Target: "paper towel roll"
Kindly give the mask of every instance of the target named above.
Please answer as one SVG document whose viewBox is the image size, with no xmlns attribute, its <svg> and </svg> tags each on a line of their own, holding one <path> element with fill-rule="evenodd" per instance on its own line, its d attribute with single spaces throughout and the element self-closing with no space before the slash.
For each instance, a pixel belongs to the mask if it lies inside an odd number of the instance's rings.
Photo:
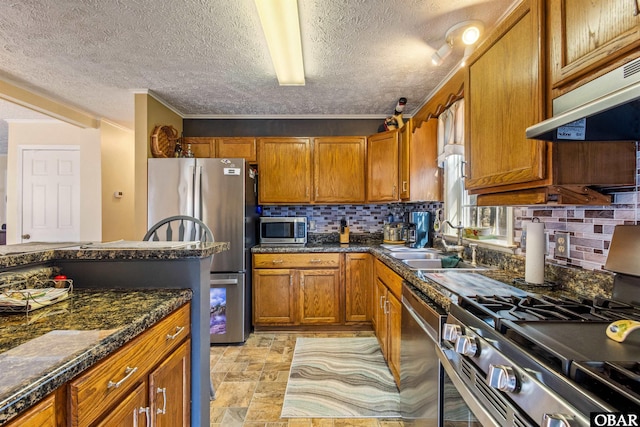
<svg viewBox="0 0 640 427">
<path fill-rule="evenodd" d="M 526 224 L 525 273 L 525 281 L 534 284 L 544 284 L 545 251 L 545 244 L 544 223 L 538 222 L 531 222 Z"/>
</svg>

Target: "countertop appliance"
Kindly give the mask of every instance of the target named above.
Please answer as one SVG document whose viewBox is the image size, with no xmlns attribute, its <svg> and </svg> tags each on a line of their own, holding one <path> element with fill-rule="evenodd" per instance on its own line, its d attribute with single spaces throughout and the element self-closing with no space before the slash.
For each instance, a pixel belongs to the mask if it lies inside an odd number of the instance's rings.
<svg viewBox="0 0 640 427">
<path fill-rule="evenodd" d="M 431 237 L 431 213 L 424 211 L 417 211 L 408 213 L 408 222 L 412 225 L 410 228 L 410 235 L 407 241 L 406 245 L 413 248 L 420 248 L 432 246 Z"/>
<path fill-rule="evenodd" d="M 245 159 L 181 158 L 154 158 L 148 160 L 148 222 L 149 226 L 166 217 L 179 214 L 195 216 L 203 221 L 212 230 L 215 241 L 230 242 L 230 250 L 216 254 L 213 258 L 210 270 L 210 343 L 244 343 L 251 330 L 251 257 L 250 248 L 256 244 L 257 215 L 256 211 L 257 187 L 255 171 L 245 164 Z"/>
<path fill-rule="evenodd" d="M 291 216 L 287 217 L 260 217 L 259 236 L 260 234 L 260 244 L 265 245 L 304 245 L 307 241 L 307 218 L 298 216 Z"/>
<path fill-rule="evenodd" d="M 526 132 L 526 138 L 553 141 L 636 141 L 640 139 L 640 59 L 636 59 L 553 100 L 553 117 L 528 128 Z"/>
</svg>

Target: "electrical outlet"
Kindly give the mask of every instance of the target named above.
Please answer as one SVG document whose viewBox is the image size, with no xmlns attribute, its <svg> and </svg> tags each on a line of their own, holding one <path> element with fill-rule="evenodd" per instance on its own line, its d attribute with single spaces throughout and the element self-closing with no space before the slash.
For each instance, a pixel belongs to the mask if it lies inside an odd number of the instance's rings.
<svg viewBox="0 0 640 427">
<path fill-rule="evenodd" d="M 559 257 L 569 258 L 570 246 L 570 238 L 569 233 L 556 233 L 555 256 Z"/>
</svg>

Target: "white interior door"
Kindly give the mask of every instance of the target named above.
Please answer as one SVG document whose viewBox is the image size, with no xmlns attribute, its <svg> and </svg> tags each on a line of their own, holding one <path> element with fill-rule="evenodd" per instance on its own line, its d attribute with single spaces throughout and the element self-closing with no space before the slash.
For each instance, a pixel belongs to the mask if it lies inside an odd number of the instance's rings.
<svg viewBox="0 0 640 427">
<path fill-rule="evenodd" d="M 74 147 L 70 149 L 27 149 L 23 151 L 22 162 L 22 228 L 21 239 L 22 243 L 33 242 L 67 242 L 80 240 L 80 151 Z"/>
</svg>

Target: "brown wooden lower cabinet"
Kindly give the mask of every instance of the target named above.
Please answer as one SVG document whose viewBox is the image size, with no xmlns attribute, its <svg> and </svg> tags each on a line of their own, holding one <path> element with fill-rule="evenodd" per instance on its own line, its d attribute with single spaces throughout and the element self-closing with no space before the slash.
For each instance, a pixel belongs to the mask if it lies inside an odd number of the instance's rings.
<svg viewBox="0 0 640 427">
<path fill-rule="evenodd" d="M 367 253 L 283 253 L 279 254 L 254 254 L 253 287 L 253 322 L 255 327 L 265 329 L 284 326 L 290 327 L 347 326 L 369 327 L 371 319 L 372 273 L 371 255 Z"/>
<path fill-rule="evenodd" d="M 77 427 L 94 426 L 160 426 L 189 426 L 190 419 L 190 303 L 177 310 L 106 358 L 96 364 L 9 423 L 9 427 L 28 426 L 50 427 L 71 426 Z"/>
<path fill-rule="evenodd" d="M 53 393 L 12 421 L 5 425 L 8 427 L 57 427 L 56 400 L 55 392 Z"/>
<path fill-rule="evenodd" d="M 254 267 L 253 276 L 253 321 L 255 326 L 330 325 L 343 323 L 340 272 L 341 254 L 285 254 L 254 254 Z"/>
<path fill-rule="evenodd" d="M 402 309 L 401 302 L 402 278 L 385 265 L 380 261 L 376 259 L 374 263 L 374 275 L 375 279 L 374 296 L 374 329 L 384 356 L 395 380 L 397 385 L 400 386 L 400 349 L 401 327 L 401 315 Z"/>
</svg>

